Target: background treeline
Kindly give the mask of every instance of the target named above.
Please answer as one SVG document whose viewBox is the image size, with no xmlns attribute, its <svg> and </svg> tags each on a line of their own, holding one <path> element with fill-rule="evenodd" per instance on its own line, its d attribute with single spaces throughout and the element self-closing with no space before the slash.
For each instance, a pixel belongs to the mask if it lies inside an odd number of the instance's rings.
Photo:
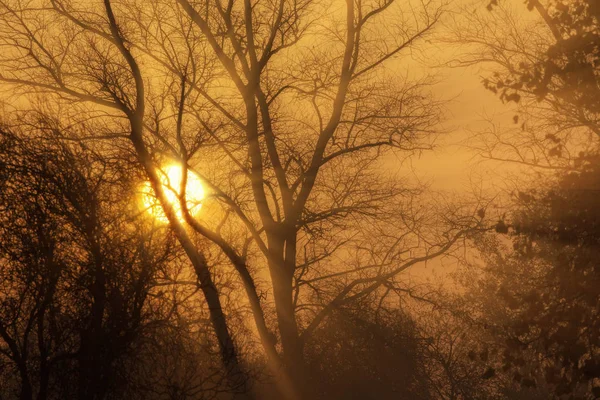
<svg viewBox="0 0 600 400">
<path fill-rule="evenodd" d="M 600 399 L 600 153 L 600 6 L 594 0 L 475 3 L 458 15 L 452 5 L 432 2 L 354 1 L 114 1 L 13 0 L 0 2 L 0 75 L 6 95 L 0 135 L 0 399 L 428 399 Z M 497 167 L 518 166 L 519 177 L 506 181 L 507 190 L 459 197 L 436 194 L 404 170 L 393 170 L 390 159 L 403 161 L 433 147 L 443 109 L 430 76 L 410 76 L 412 56 L 437 39 L 457 48 L 459 65 L 484 67 L 483 85 L 516 110 L 510 126 L 478 132 L 468 141 L 475 152 Z M 156 169 L 173 162 L 201 177 L 208 195 L 198 216 L 188 210 L 185 188 L 165 188 Z M 412 278 L 407 272 L 444 255 L 460 265 L 439 284 Z M 140 185 L 149 181 L 168 223 L 153 218 L 140 200 Z M 182 215 L 177 214 L 164 192 L 175 191 Z"/>
</svg>

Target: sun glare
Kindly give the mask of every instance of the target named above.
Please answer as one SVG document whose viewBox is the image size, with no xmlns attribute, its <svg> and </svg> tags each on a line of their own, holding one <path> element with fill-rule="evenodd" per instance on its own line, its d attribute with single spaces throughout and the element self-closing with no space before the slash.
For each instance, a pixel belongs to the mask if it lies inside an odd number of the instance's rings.
<svg viewBox="0 0 600 400">
<path fill-rule="evenodd" d="M 181 166 L 176 164 L 165 167 L 158 171 L 164 191 L 168 201 L 172 205 L 177 217 L 180 221 L 184 220 L 183 212 L 180 204 L 179 197 L 183 173 Z M 198 176 L 189 170 L 187 171 L 186 196 L 186 205 L 191 215 L 195 215 L 200 210 L 202 201 L 205 195 L 202 183 Z M 162 222 L 167 223 L 168 219 L 161 206 L 149 181 L 145 182 L 142 188 L 142 200 L 144 207 L 153 217 Z"/>
</svg>

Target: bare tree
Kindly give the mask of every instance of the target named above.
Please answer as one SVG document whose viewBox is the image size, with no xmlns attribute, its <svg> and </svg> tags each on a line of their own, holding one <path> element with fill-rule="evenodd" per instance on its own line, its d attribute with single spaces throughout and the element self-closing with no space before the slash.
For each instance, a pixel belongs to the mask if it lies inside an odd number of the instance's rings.
<svg viewBox="0 0 600 400">
<path fill-rule="evenodd" d="M 172 256 L 168 238 L 156 236 L 151 226 L 138 225 L 134 230 L 132 222 L 138 212 L 119 196 L 132 190 L 130 175 L 136 171 L 136 164 L 101 157 L 83 145 L 74 148 L 61 136 L 67 130 L 58 129 L 51 119 L 29 117 L 18 127 L 3 127 L 0 138 L 0 221 L 0 257 L 2 288 L 0 295 L 0 357 L 9 367 L 8 371 L 2 372 L 2 394 L 13 395 L 18 392 L 21 399 L 38 399 L 71 398 L 101 399 L 121 389 L 119 377 L 129 375 L 121 363 L 144 333 L 147 322 L 155 316 L 147 311 L 147 301 L 158 267 L 168 262 Z"/>
<path fill-rule="evenodd" d="M 243 286 L 261 343 L 286 396 L 292 398 L 307 387 L 303 347 L 313 331 L 337 309 L 372 294 L 387 295 L 397 276 L 406 269 L 452 250 L 459 239 L 480 226 L 484 214 L 480 206 L 445 208 L 439 199 L 427 199 L 421 186 L 386 170 L 394 156 L 399 160 L 432 147 L 440 114 L 439 105 L 428 92 L 428 78 L 409 74 L 408 56 L 436 25 L 444 7 L 433 2 L 351 1 L 333 3 L 310 1 L 233 1 L 223 2 L 153 1 L 148 4 L 126 1 L 84 5 L 73 1 L 2 2 L 2 42 L 1 79 L 20 94 L 34 92 L 46 98 L 48 111 L 88 132 L 72 139 L 95 143 L 108 138 L 113 145 L 131 144 L 176 236 L 191 261 L 199 279 L 231 385 L 243 393 L 247 388 L 215 280 L 193 238 L 196 233 L 212 242 L 227 256 Z M 200 215 L 194 215 L 187 209 L 186 182 L 190 170 L 201 178 L 210 194 Z M 162 185 L 159 169 L 169 160 L 180 163 L 184 177 L 179 188 L 169 188 Z M 180 220 L 166 195 L 167 190 L 178 192 L 184 221 Z"/>
</svg>

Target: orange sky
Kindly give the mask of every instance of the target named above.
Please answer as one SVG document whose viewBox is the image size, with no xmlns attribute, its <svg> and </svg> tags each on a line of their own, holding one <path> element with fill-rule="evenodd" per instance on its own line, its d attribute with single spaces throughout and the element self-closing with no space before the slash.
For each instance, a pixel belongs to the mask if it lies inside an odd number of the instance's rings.
<svg viewBox="0 0 600 400">
<path fill-rule="evenodd" d="M 485 73 L 473 67 L 468 68 L 439 68 L 443 79 L 433 88 L 435 95 L 450 99 L 446 107 L 448 115 L 442 127 L 447 131 L 440 139 L 435 150 L 431 152 L 424 152 L 420 157 L 413 159 L 413 164 L 418 174 L 427 177 L 435 190 L 455 190 L 461 192 L 469 189 L 469 179 L 475 175 L 483 174 L 483 180 L 487 177 L 491 180 L 497 177 L 493 172 L 492 166 L 488 163 L 474 165 L 479 160 L 473 151 L 466 148 L 465 143 L 472 131 L 483 129 L 489 123 L 484 120 L 491 118 L 497 123 L 505 125 L 510 123 L 514 114 L 514 107 L 502 104 L 498 97 L 484 88 L 481 82 L 481 76 Z"/>
</svg>

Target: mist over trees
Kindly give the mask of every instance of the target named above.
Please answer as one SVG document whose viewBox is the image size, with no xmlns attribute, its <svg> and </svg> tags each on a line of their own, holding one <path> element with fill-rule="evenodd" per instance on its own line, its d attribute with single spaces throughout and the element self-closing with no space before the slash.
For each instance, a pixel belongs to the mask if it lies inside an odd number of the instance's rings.
<svg viewBox="0 0 600 400">
<path fill-rule="evenodd" d="M 459 300 L 461 312 L 478 327 L 481 337 L 479 348 L 494 354 L 494 359 L 488 362 L 490 379 L 505 380 L 502 396 L 509 398 L 588 399 L 600 396 L 598 384 L 599 370 L 598 314 L 600 297 L 598 282 L 598 214 L 596 205 L 598 190 L 598 108 L 599 90 L 598 5 L 594 2 L 525 2 L 526 8 L 540 17 L 534 22 L 525 22 L 502 2 L 491 2 L 487 8 L 491 11 L 485 20 L 503 22 L 499 29 L 480 36 L 483 19 L 475 30 L 458 33 L 457 39 L 474 47 L 463 63 L 491 62 L 494 72 L 483 80 L 483 84 L 503 101 L 518 104 L 513 121 L 518 128 L 502 132 L 495 129 L 479 135 L 477 147 L 484 157 L 527 167 L 534 180 L 534 184 L 513 186 L 511 204 L 496 225 L 497 237 L 486 235 L 474 240 L 485 268 L 478 271 L 470 269 L 461 277 L 468 289 L 465 296 Z"/>
<path fill-rule="evenodd" d="M 203 1 L 173 0 L 4 0 L 0 2 L 0 78 L 3 97 L 0 140 L 0 399 L 592 399 L 600 397 L 598 226 L 599 44 L 599 6 L 593 0 L 472 3 L 468 5 L 433 1 L 354 0 L 338 1 L 285 0 Z M 510 126 L 475 133 L 468 143 L 477 155 L 501 166 L 514 164 L 535 180 L 523 178 L 500 206 L 497 194 L 435 192 L 408 167 L 412 158 L 432 150 L 445 130 L 445 101 L 433 72 L 417 59 L 434 45 L 457 48 L 453 66 L 485 68 L 481 85 L 515 110 Z M 443 258 L 453 260 L 441 283 L 428 279 L 426 266 Z"/>
</svg>

